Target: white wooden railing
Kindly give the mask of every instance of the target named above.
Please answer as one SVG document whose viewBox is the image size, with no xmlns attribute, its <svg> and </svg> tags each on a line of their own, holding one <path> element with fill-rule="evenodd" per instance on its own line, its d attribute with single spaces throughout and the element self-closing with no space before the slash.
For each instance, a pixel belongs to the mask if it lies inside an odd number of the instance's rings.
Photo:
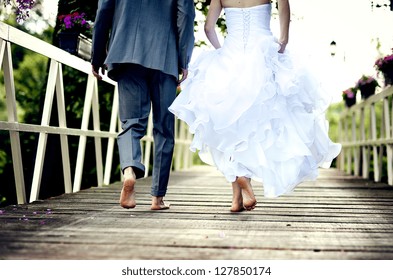
<svg viewBox="0 0 393 280">
<path fill-rule="evenodd" d="M 386 170 L 387 181 L 389 185 L 393 185 L 393 107 L 392 103 L 393 93 L 393 85 L 378 93 L 344 111 L 340 116 L 339 129 L 339 140 L 343 147 L 342 151 L 339 157 L 338 164 L 339 168 L 347 173 L 366 178 L 373 177 L 374 182 L 380 182 L 383 174 L 383 170 Z"/>
<path fill-rule="evenodd" d="M 27 203 L 22 161 L 23 153 L 20 142 L 20 132 L 38 133 L 39 137 L 29 202 L 33 202 L 39 198 L 41 179 L 44 164 L 46 145 L 48 134 L 56 134 L 60 136 L 61 152 L 63 167 L 65 193 L 79 192 L 81 185 L 87 137 L 93 137 L 95 145 L 95 155 L 98 186 L 108 185 L 110 181 L 113 153 L 117 135 L 121 128 L 118 119 L 118 95 L 116 83 L 105 76 L 103 81 L 113 85 L 114 93 L 109 131 L 102 131 L 100 127 L 98 82 L 91 73 L 91 67 L 90 63 L 8 25 L 0 21 L 0 71 L 3 71 L 6 96 L 6 101 L 8 121 L 0 121 L 0 130 L 9 131 L 10 137 L 17 201 L 20 204 Z M 50 61 L 50 65 L 43 111 L 40 125 L 31 124 L 18 122 L 17 105 L 16 107 L 17 94 L 15 90 L 11 46 L 14 44 L 20 46 L 47 57 Z M 67 127 L 64 93 L 63 74 L 62 69 L 64 64 L 87 75 L 87 82 L 81 128 L 75 129 Z M 175 170 L 189 168 L 192 164 L 192 157 L 188 148 L 191 138 L 186 125 L 177 120 L 176 125 L 176 142 L 173 166 Z M 79 141 L 77 158 L 73 180 L 71 177 L 70 160 L 68 142 L 68 136 L 79 136 Z M 152 122 L 150 117 L 147 134 L 142 140 L 145 141 L 143 156 L 146 169 L 145 177 L 147 176 L 153 139 L 152 134 Z M 49 124 L 55 93 L 58 112 L 59 126 L 53 126 Z M 101 138 L 108 138 L 105 163 L 103 164 Z M 93 120 L 93 130 L 88 128 L 91 112 Z"/>
</svg>

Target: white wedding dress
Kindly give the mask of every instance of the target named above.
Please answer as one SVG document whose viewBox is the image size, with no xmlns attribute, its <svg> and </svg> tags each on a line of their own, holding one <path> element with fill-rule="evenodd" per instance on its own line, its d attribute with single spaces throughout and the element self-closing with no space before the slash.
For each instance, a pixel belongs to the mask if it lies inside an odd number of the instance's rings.
<svg viewBox="0 0 393 280">
<path fill-rule="evenodd" d="M 328 123 L 324 116 L 330 100 L 320 88 L 318 83 L 305 68 L 297 65 L 287 51 L 283 54 L 278 53 L 279 46 L 270 29 L 271 5 L 266 4 L 247 8 L 225 8 L 225 14 L 228 34 L 221 49 L 202 53 L 189 68 L 189 78 L 181 85 L 182 91 L 170 107 L 169 110 L 188 124 L 190 130 L 194 135 L 190 149 L 194 151 L 198 150 L 200 158 L 207 163 L 216 166 L 230 183 L 236 180 L 236 176 L 245 176 L 263 183 L 265 197 L 276 197 L 290 192 L 300 183 L 305 180 L 313 180 L 317 178 L 319 167 L 328 167 L 341 150 L 341 145 L 333 143 L 328 137 Z"/>
</svg>

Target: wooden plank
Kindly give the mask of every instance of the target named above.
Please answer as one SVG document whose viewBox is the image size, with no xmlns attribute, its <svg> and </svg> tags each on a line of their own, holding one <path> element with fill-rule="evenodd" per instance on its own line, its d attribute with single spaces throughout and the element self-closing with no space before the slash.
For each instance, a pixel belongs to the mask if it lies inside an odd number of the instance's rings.
<svg viewBox="0 0 393 280">
<path fill-rule="evenodd" d="M 141 260 L 171 260 L 175 259 L 198 260 L 270 260 L 285 260 L 290 259 L 313 260 L 349 260 L 353 259 L 362 260 L 374 260 L 391 259 L 393 253 L 389 252 L 359 251 L 351 251 L 339 250 L 341 251 L 315 249 L 311 250 L 306 250 L 274 249 L 270 248 L 262 249 L 249 249 L 245 248 L 240 250 L 229 248 L 184 247 L 174 245 L 170 247 L 166 246 L 128 246 L 120 243 L 112 245 L 110 244 L 95 245 L 89 244 L 39 244 L 35 245 L 28 243 L 22 248 L 11 245 L 0 246 L 0 250 L 10 256 L 10 258 L 15 260 L 22 259 L 41 259 L 45 260 L 72 259 L 98 260 L 102 259 L 121 260 L 125 259 L 130 260 L 136 259 Z M 106 255 L 109 250 L 113 254 L 109 257 Z M 228 252 L 226 255 L 221 252 Z"/>
<path fill-rule="evenodd" d="M 0 217 L 0 258 L 7 259 L 284 259 L 393 259 L 393 189 L 384 183 L 374 183 L 364 179 L 347 175 L 334 169 L 322 170 L 320 178 L 315 182 L 304 182 L 291 194 L 275 199 L 263 198 L 262 184 L 256 183 L 255 190 L 259 203 L 254 211 L 234 214 L 229 211 L 231 200 L 231 189 L 229 184 L 215 168 L 203 166 L 187 171 L 172 173 L 166 200 L 173 204 L 169 211 L 149 211 L 151 177 L 137 180 L 137 208 L 130 210 L 121 208 L 118 204 L 121 182 L 105 187 L 95 187 L 72 194 L 66 194 L 43 201 L 3 208 Z"/>
</svg>

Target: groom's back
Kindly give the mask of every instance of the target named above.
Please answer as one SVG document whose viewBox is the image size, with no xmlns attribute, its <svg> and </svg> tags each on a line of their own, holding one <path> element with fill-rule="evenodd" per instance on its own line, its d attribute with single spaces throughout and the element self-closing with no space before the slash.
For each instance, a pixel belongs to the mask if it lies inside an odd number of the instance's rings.
<svg viewBox="0 0 393 280">
<path fill-rule="evenodd" d="M 124 62 L 141 64 L 146 67 L 161 70 L 170 74 L 173 74 L 178 71 L 177 54 L 177 23 L 176 19 L 177 5 L 178 0 L 117 0 L 114 12 L 112 29 L 107 63 L 124 63 Z"/>
</svg>

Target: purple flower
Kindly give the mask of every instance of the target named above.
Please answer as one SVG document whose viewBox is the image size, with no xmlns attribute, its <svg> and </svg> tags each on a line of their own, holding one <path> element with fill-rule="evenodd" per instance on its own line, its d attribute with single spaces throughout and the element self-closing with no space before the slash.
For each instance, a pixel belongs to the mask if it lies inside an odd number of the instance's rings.
<svg viewBox="0 0 393 280">
<path fill-rule="evenodd" d="M 81 32 L 90 31 L 91 27 L 85 17 L 85 13 L 84 13 L 75 12 L 70 14 L 64 15 L 59 15 L 58 19 L 60 23 L 60 31 L 64 31 L 69 30 L 67 31 Z"/>
<path fill-rule="evenodd" d="M 363 75 L 358 81 L 356 85 L 358 87 L 360 87 L 367 84 L 374 84 L 376 87 L 379 86 L 379 85 L 375 78 L 371 76 L 369 76 Z"/>
<path fill-rule="evenodd" d="M 392 54 L 381 58 L 379 58 L 376 60 L 374 65 L 377 70 L 380 71 L 384 72 L 387 69 L 391 67 L 393 67 L 393 54 Z"/>
<path fill-rule="evenodd" d="M 29 13 L 35 4 L 35 0 L 14 0 L 16 1 L 5 0 L 4 3 L 5 8 L 8 5 L 12 5 L 16 15 L 16 20 L 20 23 L 27 19 L 29 17 Z"/>
<path fill-rule="evenodd" d="M 23 215 L 23 217 L 18 220 L 28 221 L 29 219 L 25 216 L 27 215 Z"/>
<path fill-rule="evenodd" d="M 355 98 L 357 90 L 357 88 L 350 88 L 348 89 L 344 91 L 343 91 L 342 95 L 344 100 L 348 98 Z"/>
</svg>

